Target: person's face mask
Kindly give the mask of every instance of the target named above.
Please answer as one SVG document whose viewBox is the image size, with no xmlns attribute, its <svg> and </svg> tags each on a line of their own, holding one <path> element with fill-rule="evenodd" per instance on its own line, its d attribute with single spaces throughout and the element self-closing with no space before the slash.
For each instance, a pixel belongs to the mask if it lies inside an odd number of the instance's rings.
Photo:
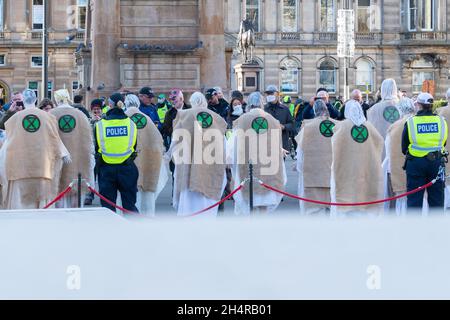
<svg viewBox="0 0 450 320">
<path fill-rule="evenodd" d="M 276 101 L 276 97 L 273 95 L 268 95 L 266 99 L 268 103 L 274 103 Z"/>
<path fill-rule="evenodd" d="M 243 109 L 242 105 L 237 105 L 233 107 L 234 110 L 232 114 L 235 116 L 241 116 L 243 113 Z"/>
<path fill-rule="evenodd" d="M 158 99 L 158 103 L 162 104 L 163 102 L 164 104 L 164 99 Z"/>
</svg>

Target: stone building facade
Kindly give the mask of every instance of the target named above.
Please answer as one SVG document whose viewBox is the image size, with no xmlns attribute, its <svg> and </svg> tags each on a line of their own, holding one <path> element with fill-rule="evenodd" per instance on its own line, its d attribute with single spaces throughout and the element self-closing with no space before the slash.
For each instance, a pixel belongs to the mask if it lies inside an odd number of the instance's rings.
<svg viewBox="0 0 450 320">
<path fill-rule="evenodd" d="M 26 87 L 35 90 L 40 100 L 44 97 L 41 93 L 42 81 L 42 37 L 43 15 L 43 0 L 0 0 L 0 97 L 7 101 L 10 97 L 11 93 L 15 91 L 23 91 Z M 77 47 L 84 39 L 86 4 L 88 0 L 57 0 L 59 1 L 49 1 L 49 80 L 47 96 L 51 97 L 53 91 L 64 87 L 74 94 L 79 85 L 74 53 Z"/>
<path fill-rule="evenodd" d="M 237 36 L 241 20 L 247 15 L 253 18 L 257 29 L 255 59 L 262 69 L 257 82 L 260 90 L 269 84 L 278 84 L 285 94 L 307 98 L 313 95 L 318 87 L 326 87 L 335 96 L 344 94 L 344 70 L 348 70 L 348 82 L 350 89 L 359 88 L 373 95 L 379 88 L 383 79 L 391 77 L 397 80 L 399 88 L 411 94 L 420 91 L 424 80 L 434 80 L 436 96 L 442 96 L 450 85 L 449 74 L 449 32 L 450 0 L 184 0 L 172 1 L 150 0 L 89 0 L 86 45 L 76 55 L 79 80 L 87 97 L 101 96 L 120 89 L 136 90 L 143 86 L 150 86 L 157 92 L 165 92 L 174 87 L 181 87 L 186 91 L 203 90 L 212 86 L 221 86 L 227 91 L 237 88 L 235 66 L 242 63 L 241 56 L 236 50 Z M 337 57 L 337 15 L 340 8 L 353 9 L 355 14 L 356 48 L 354 57 L 346 60 Z"/>
<path fill-rule="evenodd" d="M 169 1 L 151 0 L 143 1 L 121 0 L 91 0 L 88 12 L 88 29 L 86 47 L 76 53 L 80 82 L 85 84 L 84 91 L 89 98 L 104 95 L 114 91 L 124 89 L 136 91 L 143 86 L 150 86 L 156 92 L 166 92 L 172 88 L 182 88 L 189 93 L 213 85 L 220 85 L 226 88 L 225 51 L 223 12 L 223 0 L 187 0 Z"/>
<path fill-rule="evenodd" d="M 396 79 L 399 88 L 411 94 L 420 91 L 424 80 L 435 80 L 436 96 L 442 96 L 450 86 L 449 75 L 450 60 L 449 31 L 450 1 L 446 0 L 225 0 L 225 23 L 226 57 L 228 74 L 227 83 L 230 88 L 236 88 L 236 79 L 233 67 L 243 61 L 235 49 L 240 21 L 247 15 L 254 19 L 257 30 L 257 43 L 255 58 L 263 69 L 259 81 L 261 88 L 269 84 L 278 84 L 286 94 L 308 98 L 314 95 L 317 88 L 326 87 L 335 95 L 344 95 L 344 59 L 337 58 L 337 9 L 353 9 L 355 13 L 356 48 L 354 58 L 347 60 L 349 89 L 359 88 L 372 94 L 380 87 L 383 79 L 390 77 Z"/>
</svg>

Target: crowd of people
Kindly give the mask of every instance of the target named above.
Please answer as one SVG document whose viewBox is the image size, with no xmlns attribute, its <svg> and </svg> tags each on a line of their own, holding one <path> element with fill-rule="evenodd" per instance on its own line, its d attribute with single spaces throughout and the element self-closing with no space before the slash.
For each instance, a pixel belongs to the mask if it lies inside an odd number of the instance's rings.
<svg viewBox="0 0 450 320">
<path fill-rule="evenodd" d="M 242 192 L 232 193 L 236 214 L 250 214 L 250 200 L 256 212 L 270 212 L 275 210 L 283 199 L 282 193 L 287 183 L 286 158 L 290 156 L 297 161 L 296 170 L 299 176 L 298 196 L 325 203 L 321 204 L 299 201 L 302 213 L 328 213 L 367 209 L 378 210 L 396 208 L 397 213 L 405 213 L 407 208 L 423 208 L 425 189 L 384 205 L 370 201 L 396 196 L 434 182 L 428 186 L 425 207 L 444 208 L 445 173 L 446 157 L 445 145 L 448 135 L 450 108 L 444 106 L 435 111 L 434 98 L 426 92 L 412 98 L 400 90 L 393 79 L 385 79 L 375 102 L 364 101 L 362 91 L 355 89 L 347 102 L 337 97 L 333 104 L 327 89 L 319 88 L 315 96 L 307 101 L 300 98 L 294 102 L 290 96 L 282 96 L 276 85 L 268 85 L 264 93 L 254 92 L 246 98 L 240 91 L 232 91 L 228 102 L 221 88 L 210 88 L 204 93 L 194 92 L 187 103 L 182 89 L 172 89 L 169 94 L 155 94 L 149 86 L 137 92 L 120 92 L 91 101 L 89 108 L 85 107 L 82 96 L 75 96 L 72 101 L 66 89 L 55 92 L 54 100 L 44 99 L 38 103 L 34 91 L 15 92 L 0 113 L 1 144 L 0 157 L 1 207 L 8 209 L 41 209 L 71 184 L 80 172 L 87 186 L 94 186 L 97 180 L 103 206 L 115 211 L 114 202 L 128 211 L 154 215 L 156 199 L 168 181 L 172 181 L 173 205 L 180 216 L 189 215 L 211 207 L 203 214 L 215 216 L 224 204 L 216 205 L 238 188 Z M 67 208 L 76 206 L 77 194 L 73 190 L 55 205 Z M 251 197 L 246 183 L 251 162 L 254 175 L 261 183 L 256 183 Z M 215 161 L 193 161 L 204 150 L 211 150 Z M 93 205 L 94 193 L 84 187 L 84 205 Z M 327 202 L 348 203 L 368 203 L 363 206 L 330 206 Z M 194 138 L 199 128 L 202 135 L 199 147 Z M 180 154 L 191 161 L 178 161 Z M 188 132 L 192 140 L 181 135 Z M 262 153 L 255 146 L 266 151 Z"/>
</svg>

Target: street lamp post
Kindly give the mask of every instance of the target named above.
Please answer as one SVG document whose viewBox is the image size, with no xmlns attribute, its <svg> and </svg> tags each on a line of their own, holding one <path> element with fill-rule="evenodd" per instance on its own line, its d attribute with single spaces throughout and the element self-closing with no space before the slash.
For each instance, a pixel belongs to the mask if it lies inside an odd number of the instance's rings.
<svg viewBox="0 0 450 320">
<path fill-rule="evenodd" d="M 42 99 L 43 99 L 47 97 L 48 85 L 48 4 L 49 0 L 43 0 L 43 24 L 42 47 L 43 64 L 42 71 L 42 89 L 41 93 L 42 95 Z"/>
</svg>

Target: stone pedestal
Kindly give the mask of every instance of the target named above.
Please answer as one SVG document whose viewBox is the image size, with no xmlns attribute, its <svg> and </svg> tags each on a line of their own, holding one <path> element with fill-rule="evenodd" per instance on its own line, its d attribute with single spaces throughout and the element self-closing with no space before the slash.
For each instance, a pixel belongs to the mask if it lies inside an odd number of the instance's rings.
<svg viewBox="0 0 450 320">
<path fill-rule="evenodd" d="M 241 91 L 244 94 L 249 94 L 253 92 L 262 90 L 261 85 L 261 75 L 263 68 L 259 64 L 255 63 L 247 63 L 239 64 L 234 67 L 236 78 L 236 82 L 237 90 Z"/>
</svg>

